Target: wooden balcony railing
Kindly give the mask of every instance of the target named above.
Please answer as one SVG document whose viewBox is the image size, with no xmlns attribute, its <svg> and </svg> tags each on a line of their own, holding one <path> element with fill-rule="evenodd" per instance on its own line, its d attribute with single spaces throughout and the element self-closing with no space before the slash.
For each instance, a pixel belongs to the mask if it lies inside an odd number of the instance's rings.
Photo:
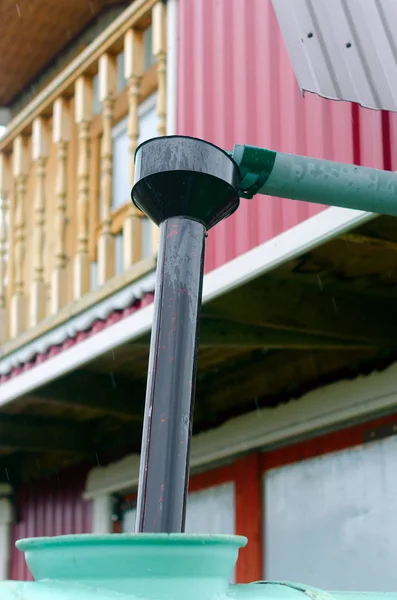
<svg viewBox="0 0 397 600">
<path fill-rule="evenodd" d="M 91 294 L 94 303 L 95 292 L 116 276 L 154 254 L 157 247 L 157 233 L 128 199 L 134 175 L 133 157 L 137 145 L 146 138 L 166 133 L 166 4 L 158 0 L 135 0 L 120 17 L 74 60 L 13 119 L 0 143 L 0 341 L 10 343 L 23 333 L 56 315 L 72 302 Z"/>
</svg>

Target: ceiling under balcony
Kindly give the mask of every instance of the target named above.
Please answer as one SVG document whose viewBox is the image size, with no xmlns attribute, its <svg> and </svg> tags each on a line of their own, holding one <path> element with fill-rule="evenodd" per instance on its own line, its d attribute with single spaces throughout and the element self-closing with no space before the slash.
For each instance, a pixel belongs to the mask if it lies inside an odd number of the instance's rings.
<svg viewBox="0 0 397 600">
<path fill-rule="evenodd" d="M 199 433 L 221 425 L 232 417 L 299 399 L 308 391 L 342 379 L 352 379 L 387 367 L 397 359 L 397 322 L 395 318 L 397 270 L 396 254 L 397 248 L 396 217 L 373 217 L 363 224 L 304 253 L 291 257 L 273 269 L 216 298 L 204 303 L 201 315 L 200 347 L 194 425 L 194 432 Z M 148 361 L 149 336 L 149 331 L 96 357 L 72 372 L 46 383 L 37 376 L 37 387 L 2 405 L 0 412 L 0 479 L 15 482 L 51 474 L 65 466 L 85 459 L 105 464 L 109 457 L 139 452 Z M 62 353 L 73 352 L 80 342 L 76 337 Z M 23 377 L 27 365 L 23 365 L 13 378 Z"/>
<path fill-rule="evenodd" d="M 36 89 L 39 76 L 50 67 L 56 70 L 65 65 L 59 59 L 63 54 L 66 61 L 71 59 L 91 41 L 90 36 L 83 36 L 82 33 L 92 26 L 91 37 L 96 35 L 108 24 L 104 15 L 116 13 L 131 3 L 119 0 L 41 0 L 3 0 L 1 4 L 0 69 L 0 107 L 10 107 L 21 94 L 28 92 L 32 86 Z"/>
</svg>

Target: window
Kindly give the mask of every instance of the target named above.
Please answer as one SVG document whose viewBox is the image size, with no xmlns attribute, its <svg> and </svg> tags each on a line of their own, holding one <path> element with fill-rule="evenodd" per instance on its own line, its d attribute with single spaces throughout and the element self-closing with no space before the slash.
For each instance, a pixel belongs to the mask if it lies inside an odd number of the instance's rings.
<svg viewBox="0 0 397 600">
<path fill-rule="evenodd" d="M 152 51 L 153 40 L 152 33 L 152 26 L 150 26 L 143 32 L 144 58 L 144 71 L 148 70 L 155 62 L 155 58 Z"/>
<path fill-rule="evenodd" d="M 189 494 L 186 515 L 186 533 L 234 534 L 235 528 L 234 483 L 226 483 Z M 126 532 L 133 532 L 135 528 L 136 508 L 132 506 L 127 508 L 123 515 L 122 531 Z"/>
<path fill-rule="evenodd" d="M 129 141 L 127 131 L 128 118 L 125 118 L 116 125 L 113 129 L 113 181 L 112 204 L 112 211 L 115 211 L 130 202 L 129 153 Z M 139 134 L 138 144 L 157 135 L 157 125 L 156 106 L 157 94 L 154 94 L 141 104 L 139 108 Z M 142 218 L 142 258 L 150 257 L 153 252 L 153 224 L 146 218 Z M 120 240 L 116 239 L 116 273 L 123 271 L 118 271 L 122 266 L 122 237 Z M 101 218 L 102 216 L 102 204 L 101 206 Z"/>
<path fill-rule="evenodd" d="M 112 145 L 113 161 L 111 209 L 111 232 L 114 237 L 115 251 L 115 261 L 114 266 L 115 274 L 121 274 L 124 269 L 124 251 L 123 228 L 131 202 L 130 194 L 131 190 L 130 171 L 131 159 L 129 150 L 130 142 L 128 135 L 128 115 L 120 120 L 120 113 L 125 114 L 128 97 L 126 86 L 127 82 L 124 75 L 125 53 L 122 51 L 115 55 L 117 80 L 117 101 L 115 105 L 115 124 L 112 130 Z M 157 116 L 156 112 L 157 92 L 143 101 L 138 108 L 139 144 L 150 138 L 157 136 Z M 152 30 L 151 26 L 143 32 L 144 71 L 142 79 L 142 89 L 154 89 L 156 78 L 155 69 L 151 68 L 155 62 L 152 52 Z M 139 215 L 142 233 L 141 240 L 134 239 L 133 243 L 138 243 L 138 247 L 130 248 L 144 259 L 152 256 L 155 242 L 154 230 L 151 222 L 143 216 Z M 101 169 L 97 175 L 98 194 L 98 203 L 93 210 L 96 222 L 95 230 L 96 234 L 92 244 L 91 253 L 92 260 L 96 260 L 96 245 L 101 234 L 104 214 L 101 179 Z M 101 142 L 100 137 L 101 122 L 100 115 L 102 108 L 99 98 L 99 78 L 98 74 L 93 77 L 93 113 L 98 116 L 95 120 L 96 145 L 99 163 Z M 96 265 L 92 265 L 91 270 L 91 288 L 95 289 L 97 282 Z"/>
<path fill-rule="evenodd" d="M 117 80 L 117 92 L 118 94 L 123 91 L 123 90 L 126 86 L 126 82 L 124 74 L 124 60 L 125 56 L 123 51 L 118 54 L 116 58 Z"/>
<path fill-rule="evenodd" d="M 152 255 L 153 251 L 153 224 L 148 218 L 144 217 L 142 219 L 142 245 L 141 254 L 143 259 L 148 258 Z"/>
<path fill-rule="evenodd" d="M 235 530 L 235 503 L 234 484 L 230 482 L 208 488 L 195 492 L 189 494 L 187 504 L 185 533 L 191 533 L 228 534 L 234 534 Z M 136 510 L 134 505 L 127 503 L 126 511 L 123 513 L 122 530 L 124 532 L 131 533 L 135 531 Z M 233 572 L 230 581 L 235 582 L 235 574 Z"/>
<path fill-rule="evenodd" d="M 233 483 L 227 483 L 219 486 L 209 488 L 189 494 L 186 517 L 186 533 L 233 534 L 235 529 L 234 487 Z"/>
<path fill-rule="evenodd" d="M 7 237 L 3 240 L 4 244 L 2 248 L 0 245 L 0 252 L 4 253 L 0 258 L 3 262 L 3 264 L 7 265 L 9 258 L 9 234 L 8 236 L 10 225 L 10 207 L 8 203 L 8 209 L 5 214 L 4 209 L 3 200 L 0 195 L 0 228 L 2 228 L 3 234 L 5 233 Z M 4 277 L 3 284 L 6 288 L 8 284 L 8 270 L 6 267 Z M 1 138 L 1 132 L 0 135 Z"/>
<path fill-rule="evenodd" d="M 122 273 L 124 269 L 123 265 L 124 261 L 123 254 L 124 254 L 123 245 L 124 238 L 122 230 L 120 233 L 115 236 L 115 270 L 114 272 L 116 276 Z"/>
<path fill-rule="evenodd" d="M 97 74 L 93 77 L 92 82 L 92 98 L 93 104 L 92 111 L 93 109 L 93 114 L 96 115 L 100 114 L 102 109 L 101 103 L 99 97 L 99 75 Z"/>
<path fill-rule="evenodd" d="M 138 142 L 139 144 L 149 139 L 157 136 L 157 119 L 156 112 L 157 92 L 144 101 L 139 108 L 139 137 Z"/>
<path fill-rule="evenodd" d="M 112 211 L 129 202 L 130 185 L 129 170 L 129 141 L 127 133 L 127 117 L 116 125 L 113 129 L 113 182 Z"/>
<path fill-rule="evenodd" d="M 397 537 L 393 534 L 397 520 L 397 479 L 395 475 L 397 460 L 397 435 L 361 446 L 269 470 L 264 477 L 265 545 L 265 579 L 278 580 L 301 581 L 320 588 L 350 591 L 370 591 L 387 592 L 397 589 L 397 576 L 395 565 L 397 558 Z"/>
<path fill-rule="evenodd" d="M 127 128 L 128 118 L 125 118 L 113 127 L 113 188 L 112 209 L 114 210 L 129 202 L 130 185 L 129 172 L 129 142 Z M 154 94 L 140 105 L 139 112 L 139 129 L 140 133 L 138 141 L 139 144 L 146 140 L 156 136 L 157 132 L 156 102 L 157 94 Z"/>
<path fill-rule="evenodd" d="M 140 133 L 138 142 L 140 143 L 157 136 L 157 119 L 156 108 L 157 94 L 154 94 L 141 104 L 140 109 L 139 121 Z M 150 257 L 153 253 L 153 223 L 145 217 L 142 220 L 142 258 Z"/>
<path fill-rule="evenodd" d="M 91 262 L 90 265 L 90 290 L 94 290 L 98 289 L 98 266 L 97 262 Z"/>
</svg>

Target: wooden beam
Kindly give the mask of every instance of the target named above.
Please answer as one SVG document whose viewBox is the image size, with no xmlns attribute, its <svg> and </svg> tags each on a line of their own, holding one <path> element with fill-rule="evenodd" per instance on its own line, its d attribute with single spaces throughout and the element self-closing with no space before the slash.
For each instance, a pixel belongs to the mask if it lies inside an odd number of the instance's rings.
<svg viewBox="0 0 397 600">
<path fill-rule="evenodd" d="M 329 349 L 348 350 L 360 348 L 371 348 L 370 344 L 353 340 L 347 340 L 343 338 L 333 338 L 328 335 L 292 330 L 278 326 L 263 326 L 246 323 L 236 322 L 229 319 L 215 319 L 202 316 L 200 327 L 200 347 L 219 347 L 230 348 L 239 347 L 273 349 Z"/>
<path fill-rule="evenodd" d="M 213 301 L 204 308 L 204 316 L 234 320 L 247 325 L 254 325 L 291 332 L 321 336 L 340 341 L 358 342 L 365 345 L 380 347 L 397 345 L 397 321 L 392 303 L 385 300 L 362 298 L 358 296 L 329 292 L 313 286 L 298 284 L 290 281 L 273 279 L 266 277 L 253 282 Z"/>
<path fill-rule="evenodd" d="M 62 455 L 54 453 L 30 452 L 25 452 L 21 451 L 0 459 L 0 482 L 7 482 L 13 485 L 28 482 L 34 480 L 48 478 L 55 475 L 64 469 L 82 461 L 80 455 Z M 56 479 L 53 483 L 56 485 Z"/>
<path fill-rule="evenodd" d="M 360 370 L 360 365 L 374 362 L 374 351 L 353 351 L 349 353 L 309 351 L 290 351 L 271 352 L 267 355 L 259 352 L 254 353 L 243 361 L 234 361 L 220 369 L 215 369 L 201 376 L 197 385 L 195 416 L 194 426 L 208 426 L 208 418 L 211 425 L 219 424 L 220 415 L 234 416 L 249 410 L 258 409 L 262 406 L 270 406 L 299 397 L 312 389 L 343 377 L 354 377 Z"/>
<path fill-rule="evenodd" d="M 0 448 L 13 449 L 17 451 L 63 453 L 85 456 L 93 453 L 93 446 L 89 425 L 81 426 L 80 424 L 51 421 L 45 419 L 22 416 L 0 415 Z"/>
<path fill-rule="evenodd" d="M 50 403 L 54 405 L 73 407 L 85 410 L 89 413 L 94 413 L 98 416 L 103 415 L 132 420 L 141 422 L 143 418 L 146 382 L 140 381 L 131 381 L 112 373 L 105 374 L 99 373 L 91 373 L 84 371 L 77 371 L 36 390 L 29 398 L 34 401 Z"/>
<path fill-rule="evenodd" d="M 27 451 L 20 450 L 6 456 L 0 457 L 0 482 L 19 483 L 49 477 L 77 463 L 84 461 L 83 469 L 88 468 L 90 464 L 93 466 L 105 464 L 109 457 L 130 452 L 139 452 L 141 447 L 142 423 L 124 423 L 120 421 L 114 422 L 110 417 L 90 425 L 86 432 L 91 430 L 95 445 L 84 455 L 73 453 L 62 453 L 51 451 Z M 56 435 L 59 425 L 62 430 L 62 421 L 58 420 L 53 422 L 53 428 Z"/>
<path fill-rule="evenodd" d="M 99 450 L 99 462 L 101 455 L 105 457 L 122 454 L 126 452 L 140 453 L 142 440 L 142 429 L 143 423 L 137 421 L 131 422 L 116 420 L 117 419 L 105 418 L 96 424 L 95 436 Z"/>
<path fill-rule="evenodd" d="M 286 327 L 282 328 L 281 325 L 273 325 L 265 326 L 239 322 L 231 319 L 215 318 L 203 314 L 200 321 L 200 348 L 218 348 L 223 349 L 242 348 L 289 349 L 350 350 L 376 347 L 373 343 L 336 337 L 328 335 L 290 329 Z M 149 349 L 150 334 L 130 343 L 133 347 Z"/>
<path fill-rule="evenodd" d="M 349 232 L 339 236 L 341 240 L 352 243 L 362 245 L 368 245 L 372 247 L 379 247 L 383 249 L 388 249 L 393 251 L 397 251 L 397 242 L 386 239 L 364 235 L 362 235 L 356 232 Z"/>
<path fill-rule="evenodd" d="M 373 246 L 355 244 L 353 245 L 339 239 L 332 242 L 332 250 L 327 245 L 317 248 L 315 252 L 308 253 L 284 264 L 271 274 L 271 278 L 278 280 L 288 280 L 294 284 L 305 288 L 309 286 L 331 294 L 359 297 L 362 303 L 374 300 L 381 303 L 385 301 L 389 304 L 397 299 L 395 284 L 397 277 L 395 252 L 377 245 Z"/>
</svg>

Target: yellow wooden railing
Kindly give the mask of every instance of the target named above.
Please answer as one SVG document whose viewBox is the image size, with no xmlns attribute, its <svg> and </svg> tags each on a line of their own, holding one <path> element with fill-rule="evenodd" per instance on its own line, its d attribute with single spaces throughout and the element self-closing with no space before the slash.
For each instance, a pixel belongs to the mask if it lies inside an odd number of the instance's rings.
<svg viewBox="0 0 397 600">
<path fill-rule="evenodd" d="M 154 252 L 157 246 L 157 234 L 128 198 L 134 174 L 133 154 L 142 136 L 166 134 L 166 4 L 158 0 L 136 0 L 91 44 L 60 73 L 13 119 L 0 143 L 0 342 L 7 344 L 59 313 L 67 306 L 90 294 L 94 303 L 96 291 L 121 272 L 125 272 Z M 155 132 L 151 110 L 141 111 L 155 102 Z M 117 127 L 121 127 L 122 135 L 117 137 Z"/>
</svg>

